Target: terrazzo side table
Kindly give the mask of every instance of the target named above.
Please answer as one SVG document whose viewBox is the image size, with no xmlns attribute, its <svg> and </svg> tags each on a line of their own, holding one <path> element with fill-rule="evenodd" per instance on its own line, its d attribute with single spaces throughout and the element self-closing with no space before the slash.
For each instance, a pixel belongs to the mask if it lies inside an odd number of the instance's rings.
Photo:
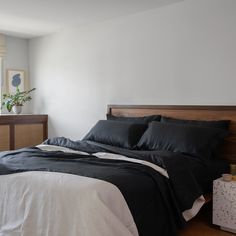
<svg viewBox="0 0 236 236">
<path fill-rule="evenodd" d="M 223 181 L 222 178 L 220 178 L 213 181 L 213 224 L 219 225 L 220 226 L 222 230 L 228 231 L 234 233 L 236 233 L 236 181 L 232 181 L 228 182 Z"/>
</svg>

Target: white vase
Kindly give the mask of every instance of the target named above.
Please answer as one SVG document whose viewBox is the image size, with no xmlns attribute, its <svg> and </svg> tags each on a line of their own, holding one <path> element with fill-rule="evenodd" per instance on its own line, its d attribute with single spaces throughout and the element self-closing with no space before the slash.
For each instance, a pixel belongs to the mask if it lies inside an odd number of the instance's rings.
<svg viewBox="0 0 236 236">
<path fill-rule="evenodd" d="M 13 113 L 16 114 L 20 114 L 22 111 L 22 106 L 13 106 L 12 109 Z"/>
</svg>

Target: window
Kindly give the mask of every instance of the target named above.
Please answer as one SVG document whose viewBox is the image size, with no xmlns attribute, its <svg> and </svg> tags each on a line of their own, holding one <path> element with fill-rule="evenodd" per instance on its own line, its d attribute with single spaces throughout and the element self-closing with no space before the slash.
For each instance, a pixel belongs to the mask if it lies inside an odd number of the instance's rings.
<svg viewBox="0 0 236 236">
<path fill-rule="evenodd" d="M 5 35 L 1 34 L 0 35 L 0 99 L 1 101 L 2 93 L 3 77 L 3 59 L 6 53 L 5 37 Z M 0 115 L 1 113 L 1 108 L 0 110 Z"/>
<path fill-rule="evenodd" d="M 0 57 L 0 101 L 2 96 L 2 91 L 3 77 L 3 59 L 4 58 Z M 0 115 L 1 113 L 1 108 L 0 110 Z M 1 103 L 0 105 L 1 107 Z"/>
<path fill-rule="evenodd" d="M 0 82 L 2 86 L 3 72 L 3 59 L 4 58 L 0 57 Z"/>
</svg>

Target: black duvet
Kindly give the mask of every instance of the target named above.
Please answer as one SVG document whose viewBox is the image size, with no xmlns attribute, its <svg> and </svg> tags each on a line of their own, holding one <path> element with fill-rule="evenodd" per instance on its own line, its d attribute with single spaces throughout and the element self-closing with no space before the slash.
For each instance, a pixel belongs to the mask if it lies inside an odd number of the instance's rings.
<svg viewBox="0 0 236 236">
<path fill-rule="evenodd" d="M 210 161 L 198 159 L 177 153 L 152 151 L 133 151 L 88 141 L 74 141 L 64 138 L 54 138 L 46 141 L 45 144 L 61 146 L 90 153 L 90 155 L 73 154 L 56 151 L 43 151 L 35 147 L 0 153 L 0 175 L 28 171 L 43 171 L 60 172 L 91 177 L 107 181 L 117 186 L 122 193 L 128 205 L 138 229 L 140 236 L 167 236 L 176 235 L 176 229 L 185 226 L 185 221 L 182 216 L 182 212 L 192 208 L 193 202 L 205 192 L 211 185 L 211 181 L 216 178 L 223 172 L 228 171 L 228 165 L 222 162 L 209 174 Z M 119 154 L 129 157 L 148 161 L 168 170 L 169 179 L 159 173 L 150 167 L 141 164 L 118 160 L 100 159 L 92 154 L 98 152 L 107 152 Z"/>
</svg>

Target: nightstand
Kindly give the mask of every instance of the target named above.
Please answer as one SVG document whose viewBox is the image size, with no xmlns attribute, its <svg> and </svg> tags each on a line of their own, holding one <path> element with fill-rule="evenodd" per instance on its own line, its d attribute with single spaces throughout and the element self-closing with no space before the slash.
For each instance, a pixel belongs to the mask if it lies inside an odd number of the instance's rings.
<svg viewBox="0 0 236 236">
<path fill-rule="evenodd" d="M 236 181 L 232 181 L 228 182 L 223 181 L 222 178 L 220 178 L 213 181 L 213 224 L 219 225 L 221 228 L 223 230 L 231 232 L 236 233 Z"/>
</svg>

